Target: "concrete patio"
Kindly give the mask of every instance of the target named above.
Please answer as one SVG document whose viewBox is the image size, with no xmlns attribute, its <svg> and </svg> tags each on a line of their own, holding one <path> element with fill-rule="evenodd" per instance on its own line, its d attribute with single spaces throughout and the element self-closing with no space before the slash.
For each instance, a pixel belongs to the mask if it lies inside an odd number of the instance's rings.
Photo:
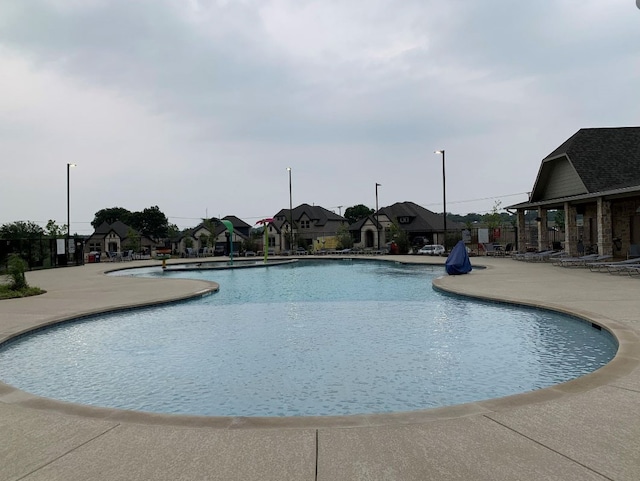
<svg viewBox="0 0 640 481">
<path fill-rule="evenodd" d="M 399 414 L 308 418 L 208 418 L 149 414 L 75 405 L 36 397 L 0 383 L 0 480 L 173 480 L 323 480 L 491 480 L 640 480 L 640 279 L 498 258 L 472 258 L 472 264 L 487 266 L 464 276 L 445 276 L 434 282 L 438 288 L 461 294 L 551 308 L 577 314 L 612 331 L 621 345 L 616 358 L 601 370 L 570 382 L 534 392 L 458 406 Z M 199 296 L 217 287 L 211 283 L 193 280 L 108 277 L 102 273 L 109 268 L 160 264 L 152 261 L 136 261 L 124 264 L 89 264 L 79 267 L 31 272 L 26 276 L 30 284 L 48 290 L 44 296 L 0 301 L 0 342 L 35 327 L 82 315 Z M 416 256 L 383 256 L 387 260 L 443 263 L 444 259 Z"/>
</svg>

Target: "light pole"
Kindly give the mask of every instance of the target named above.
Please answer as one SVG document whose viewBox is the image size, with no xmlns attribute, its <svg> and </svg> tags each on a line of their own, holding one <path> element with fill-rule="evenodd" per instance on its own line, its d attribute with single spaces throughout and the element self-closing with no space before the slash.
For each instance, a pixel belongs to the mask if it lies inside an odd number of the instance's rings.
<svg viewBox="0 0 640 481">
<path fill-rule="evenodd" d="M 71 250 L 69 245 L 70 237 L 70 168 L 75 166 L 77 164 L 67 163 L 67 230 L 66 245 L 65 252 L 70 253 Z M 68 257 L 67 262 L 68 264 Z"/>
<path fill-rule="evenodd" d="M 380 250 L 380 231 L 378 207 L 378 187 L 382 185 L 378 183 L 375 184 L 376 208 L 376 218 L 377 240 L 377 250 Z"/>
<path fill-rule="evenodd" d="M 293 226 L 292 203 L 292 190 L 291 167 L 287 167 L 289 182 L 289 190 L 290 210 L 289 214 L 290 220 L 290 250 L 294 250 L 294 235 Z"/>
<path fill-rule="evenodd" d="M 67 237 L 71 236 L 70 235 L 70 168 L 72 167 L 76 167 L 76 164 L 68 163 L 67 164 Z"/>
<path fill-rule="evenodd" d="M 442 171 L 443 193 L 443 217 L 444 239 L 443 244 L 446 250 L 447 231 L 446 208 L 446 191 L 445 168 L 445 150 L 441 149 L 434 152 L 434 153 L 442 155 Z"/>
</svg>

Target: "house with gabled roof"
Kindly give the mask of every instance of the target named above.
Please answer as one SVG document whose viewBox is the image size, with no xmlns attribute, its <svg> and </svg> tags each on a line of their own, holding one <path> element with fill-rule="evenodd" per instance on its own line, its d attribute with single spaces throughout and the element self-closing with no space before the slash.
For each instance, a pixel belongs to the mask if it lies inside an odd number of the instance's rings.
<svg viewBox="0 0 640 481">
<path fill-rule="evenodd" d="M 157 243 L 149 237 L 142 235 L 136 230 L 120 221 L 116 221 L 111 224 L 103 222 L 85 242 L 85 253 L 92 252 L 121 252 L 130 248 L 134 248 L 137 252 L 144 250 L 150 251 L 157 246 Z"/>
<path fill-rule="evenodd" d="M 248 239 L 251 226 L 235 216 L 226 216 L 221 219 L 213 218 L 207 222 L 203 222 L 192 228 L 183 231 L 176 238 L 172 240 L 172 249 L 175 254 L 184 254 L 189 246 L 197 252 L 208 247 L 212 249 L 216 247 L 224 249 L 225 254 L 230 253 L 230 243 L 233 242 L 233 250 L 237 253 L 241 252 L 243 242 Z M 220 220 L 227 220 L 231 222 L 233 227 L 233 235 L 230 234 L 227 228 Z"/>
<path fill-rule="evenodd" d="M 268 249 L 280 253 L 289 249 L 288 236 L 290 225 L 288 220 L 284 221 L 280 219 L 275 218 L 262 227 L 267 230 L 267 247 L 264 246 L 264 234 L 261 238 L 259 242 L 263 249 Z"/>
<path fill-rule="evenodd" d="M 591 246 L 601 254 L 624 256 L 632 244 L 640 244 L 640 127 L 620 127 L 616 128 L 582 128 L 542 160 L 529 200 L 509 207 L 517 211 L 518 221 L 518 249 L 522 251 L 531 246 L 528 242 L 524 216 L 526 211 L 537 210 L 538 231 L 536 248 L 543 251 L 549 247 L 548 232 L 546 228 L 549 211 L 564 210 L 565 229 L 564 250 L 571 254 L 578 253 L 578 243 Z"/>
<path fill-rule="evenodd" d="M 347 224 L 346 218 L 320 206 L 314 206 L 304 203 L 291 210 L 287 209 L 280 210 L 274 217 L 274 222 L 280 222 L 280 230 L 284 235 L 282 245 L 286 251 L 291 248 L 289 242 L 288 225 L 292 218 L 293 226 L 294 243 L 306 247 L 321 243 L 323 238 L 336 236 L 340 227 Z"/>
<path fill-rule="evenodd" d="M 378 217 L 380 222 L 385 229 L 389 229 L 392 222 L 401 230 L 407 234 L 410 244 L 438 244 L 447 245 L 445 242 L 445 229 L 443 215 L 431 211 L 411 201 L 393 203 L 391 206 L 380 208 Z M 447 221 L 447 232 L 451 233 L 460 231 L 463 227 L 459 222 Z"/>
<path fill-rule="evenodd" d="M 385 248 L 386 244 L 391 241 L 391 227 L 394 223 L 397 228 L 405 232 L 410 244 L 444 244 L 445 233 L 444 228 L 444 220 L 442 214 L 437 214 L 413 202 L 407 201 L 395 203 L 389 206 L 380 208 L 377 212 L 350 225 L 349 230 L 354 241 L 354 247 L 368 249 L 368 248 L 379 249 Z M 463 226 L 458 222 L 447 221 L 447 231 L 451 233 L 461 230 Z"/>
<path fill-rule="evenodd" d="M 388 218 L 383 214 L 376 219 L 376 215 L 370 215 L 355 222 L 349 226 L 349 232 L 353 240 L 353 247 L 357 249 L 378 249 L 378 235 L 380 235 L 380 245 L 385 245 L 387 233 L 384 232 L 386 226 L 390 225 Z"/>
</svg>

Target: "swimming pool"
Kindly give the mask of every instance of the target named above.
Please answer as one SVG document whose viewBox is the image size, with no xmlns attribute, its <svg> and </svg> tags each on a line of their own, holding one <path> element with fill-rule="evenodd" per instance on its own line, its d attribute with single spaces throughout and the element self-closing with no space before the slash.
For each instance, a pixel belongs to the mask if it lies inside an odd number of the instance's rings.
<svg viewBox="0 0 640 481">
<path fill-rule="evenodd" d="M 0 379 L 25 391 L 62 400 L 109 407 L 168 413 L 240 416 L 334 415 L 406 411 L 463 403 L 534 390 L 578 377 L 602 366 L 614 356 L 617 346 L 611 335 L 578 320 L 545 311 L 478 302 L 442 294 L 432 290 L 431 281 L 445 272 L 440 268 L 367 261 L 306 261 L 287 265 L 235 270 L 164 272 L 155 268 L 124 272 L 119 275 L 166 276 L 211 279 L 222 285 L 219 293 L 194 301 L 97 317 L 51 328 L 6 344 L 0 350 Z"/>
</svg>

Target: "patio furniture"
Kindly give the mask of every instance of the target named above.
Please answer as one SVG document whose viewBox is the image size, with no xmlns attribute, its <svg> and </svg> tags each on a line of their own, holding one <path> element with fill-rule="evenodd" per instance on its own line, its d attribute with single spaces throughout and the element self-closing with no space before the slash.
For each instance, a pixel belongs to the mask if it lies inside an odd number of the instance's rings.
<svg viewBox="0 0 640 481">
<path fill-rule="evenodd" d="M 555 264 L 555 265 L 563 267 L 585 267 L 587 263 L 597 262 L 612 258 L 612 255 L 606 255 L 591 254 L 578 257 L 569 257 L 559 258 Z"/>
<path fill-rule="evenodd" d="M 585 265 L 593 272 L 607 272 L 611 274 L 619 272 L 624 270 L 625 265 L 631 266 L 636 265 L 640 265 L 640 259 L 634 258 L 636 259 L 630 259 L 613 262 L 590 262 Z"/>
</svg>

